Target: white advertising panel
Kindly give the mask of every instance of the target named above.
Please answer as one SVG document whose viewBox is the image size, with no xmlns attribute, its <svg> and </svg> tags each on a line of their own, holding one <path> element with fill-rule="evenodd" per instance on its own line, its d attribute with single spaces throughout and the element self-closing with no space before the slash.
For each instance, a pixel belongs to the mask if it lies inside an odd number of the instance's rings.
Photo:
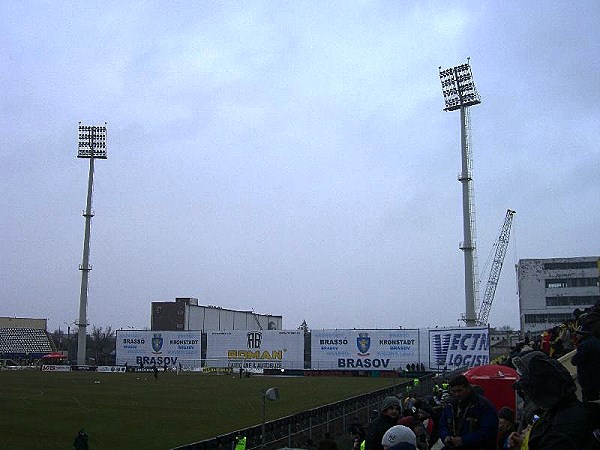
<svg viewBox="0 0 600 450">
<path fill-rule="evenodd" d="M 251 331 L 247 330 L 235 330 L 233 331 L 207 331 L 206 367 L 222 367 L 243 368 L 248 370 L 261 369 L 304 369 L 304 336 L 302 331 L 266 330 Z"/>
<path fill-rule="evenodd" d="M 42 369 L 41 370 L 45 372 L 64 372 L 71 371 L 71 367 L 68 365 L 42 365 Z"/>
<path fill-rule="evenodd" d="M 488 328 L 458 328 L 454 329 L 437 329 L 429 331 L 430 363 L 430 369 L 444 369 L 453 370 L 465 367 L 471 367 L 489 364 L 489 332 Z"/>
<path fill-rule="evenodd" d="M 96 372 L 109 373 L 125 373 L 126 371 L 126 367 L 124 366 L 99 366 L 96 368 Z"/>
<path fill-rule="evenodd" d="M 117 365 L 125 365 L 148 368 L 154 365 L 161 367 L 172 367 L 180 365 L 184 367 L 199 367 L 201 358 L 201 331 L 128 331 L 118 330 L 116 341 L 116 359 Z"/>
<path fill-rule="evenodd" d="M 312 330 L 311 335 L 311 369 L 360 370 L 396 370 L 406 368 L 407 364 L 420 364 L 419 357 L 419 330 Z"/>
</svg>

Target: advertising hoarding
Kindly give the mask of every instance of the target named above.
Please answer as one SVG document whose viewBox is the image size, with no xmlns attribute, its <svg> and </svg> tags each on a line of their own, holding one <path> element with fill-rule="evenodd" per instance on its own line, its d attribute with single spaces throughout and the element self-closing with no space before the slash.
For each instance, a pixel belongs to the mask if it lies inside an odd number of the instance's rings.
<svg viewBox="0 0 600 450">
<path fill-rule="evenodd" d="M 404 369 L 407 364 L 420 364 L 419 355 L 419 330 L 311 330 L 311 365 L 312 369 L 359 370 L 393 370 Z"/>
<path fill-rule="evenodd" d="M 69 365 L 42 365 L 41 371 L 46 372 L 66 372 L 71 371 L 71 366 Z"/>
<path fill-rule="evenodd" d="M 302 331 L 296 330 L 287 331 L 283 330 L 236 330 L 232 331 L 206 331 L 207 342 L 205 367 L 230 367 L 236 369 L 242 368 L 247 370 L 278 369 L 304 369 L 304 336 Z"/>
<path fill-rule="evenodd" d="M 435 370 L 444 369 L 453 370 L 466 367 L 471 367 L 489 364 L 489 328 L 454 328 L 452 329 L 441 329 L 429 330 L 430 365 L 430 369 Z"/>
<path fill-rule="evenodd" d="M 154 366 L 171 368 L 180 365 L 185 368 L 200 367 L 201 353 L 201 331 L 140 331 L 118 330 L 116 340 L 116 359 L 117 365 L 125 365 L 148 368 Z"/>
</svg>

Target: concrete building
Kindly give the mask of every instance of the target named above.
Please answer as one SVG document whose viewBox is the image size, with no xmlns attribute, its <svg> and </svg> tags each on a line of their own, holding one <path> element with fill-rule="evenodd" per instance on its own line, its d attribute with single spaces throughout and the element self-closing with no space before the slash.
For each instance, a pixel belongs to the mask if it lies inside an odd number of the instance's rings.
<svg viewBox="0 0 600 450">
<path fill-rule="evenodd" d="M 600 264 L 600 256 L 587 257 L 538 259 L 523 259 L 518 261 L 517 272 L 521 332 L 539 332 L 559 324 L 573 317 L 572 313 L 576 308 L 583 309 L 600 302 L 599 272 Z"/>
<path fill-rule="evenodd" d="M 259 314 L 249 311 L 232 310 L 215 306 L 206 306 L 198 305 L 198 298 L 176 298 L 174 302 L 152 302 L 151 321 L 151 330 L 162 331 L 186 331 L 190 330 L 211 331 L 252 330 L 282 330 L 282 316 Z"/>
</svg>

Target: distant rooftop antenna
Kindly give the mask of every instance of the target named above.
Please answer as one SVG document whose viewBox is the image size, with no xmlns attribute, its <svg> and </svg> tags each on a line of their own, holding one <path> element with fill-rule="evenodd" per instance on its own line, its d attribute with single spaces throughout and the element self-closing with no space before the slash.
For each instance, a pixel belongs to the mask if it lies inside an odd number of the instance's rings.
<svg viewBox="0 0 600 450">
<path fill-rule="evenodd" d="M 469 107 L 479 104 L 481 100 L 473 81 L 471 69 L 467 58 L 467 63 L 447 69 L 438 68 L 445 102 L 445 111 L 451 111 L 460 110 L 461 128 L 461 143 L 462 169 L 458 179 L 462 183 L 463 201 L 463 225 L 464 239 L 459 248 L 464 252 L 465 282 L 465 315 L 464 320 L 467 326 L 475 326 L 477 321 L 475 310 L 478 302 L 478 292 L 476 278 L 477 270 L 476 263 L 475 214 L 474 207 L 472 161 L 470 135 Z"/>
<path fill-rule="evenodd" d="M 86 126 L 79 122 L 78 132 L 78 151 L 77 158 L 89 158 L 89 170 L 86 209 L 83 215 L 85 218 L 85 229 L 82 262 L 79 269 L 82 273 L 79 310 L 78 338 L 77 365 L 86 365 L 87 310 L 88 283 L 89 273 L 91 267 L 89 264 L 91 219 L 94 215 L 92 208 L 92 198 L 93 186 L 94 164 L 94 159 L 106 159 L 106 135 L 107 129 L 106 124 L 99 126 Z"/>
</svg>

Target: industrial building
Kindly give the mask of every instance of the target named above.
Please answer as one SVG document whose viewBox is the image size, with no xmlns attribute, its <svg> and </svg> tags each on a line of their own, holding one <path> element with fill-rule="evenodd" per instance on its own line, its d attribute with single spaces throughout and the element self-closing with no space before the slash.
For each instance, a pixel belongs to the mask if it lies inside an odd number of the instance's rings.
<svg viewBox="0 0 600 450">
<path fill-rule="evenodd" d="M 151 330 L 162 331 L 220 331 L 243 330 L 282 330 L 282 316 L 259 314 L 249 311 L 232 310 L 215 306 L 206 306 L 198 305 L 198 298 L 176 298 L 174 302 L 157 301 L 152 303 L 151 320 Z"/>
<path fill-rule="evenodd" d="M 521 332 L 539 332 L 560 324 L 573 317 L 573 312 L 576 308 L 583 309 L 600 302 L 599 272 L 600 268 L 600 257 L 596 256 L 586 257 L 537 259 L 520 259 L 517 266 L 518 289 Z"/>
</svg>

